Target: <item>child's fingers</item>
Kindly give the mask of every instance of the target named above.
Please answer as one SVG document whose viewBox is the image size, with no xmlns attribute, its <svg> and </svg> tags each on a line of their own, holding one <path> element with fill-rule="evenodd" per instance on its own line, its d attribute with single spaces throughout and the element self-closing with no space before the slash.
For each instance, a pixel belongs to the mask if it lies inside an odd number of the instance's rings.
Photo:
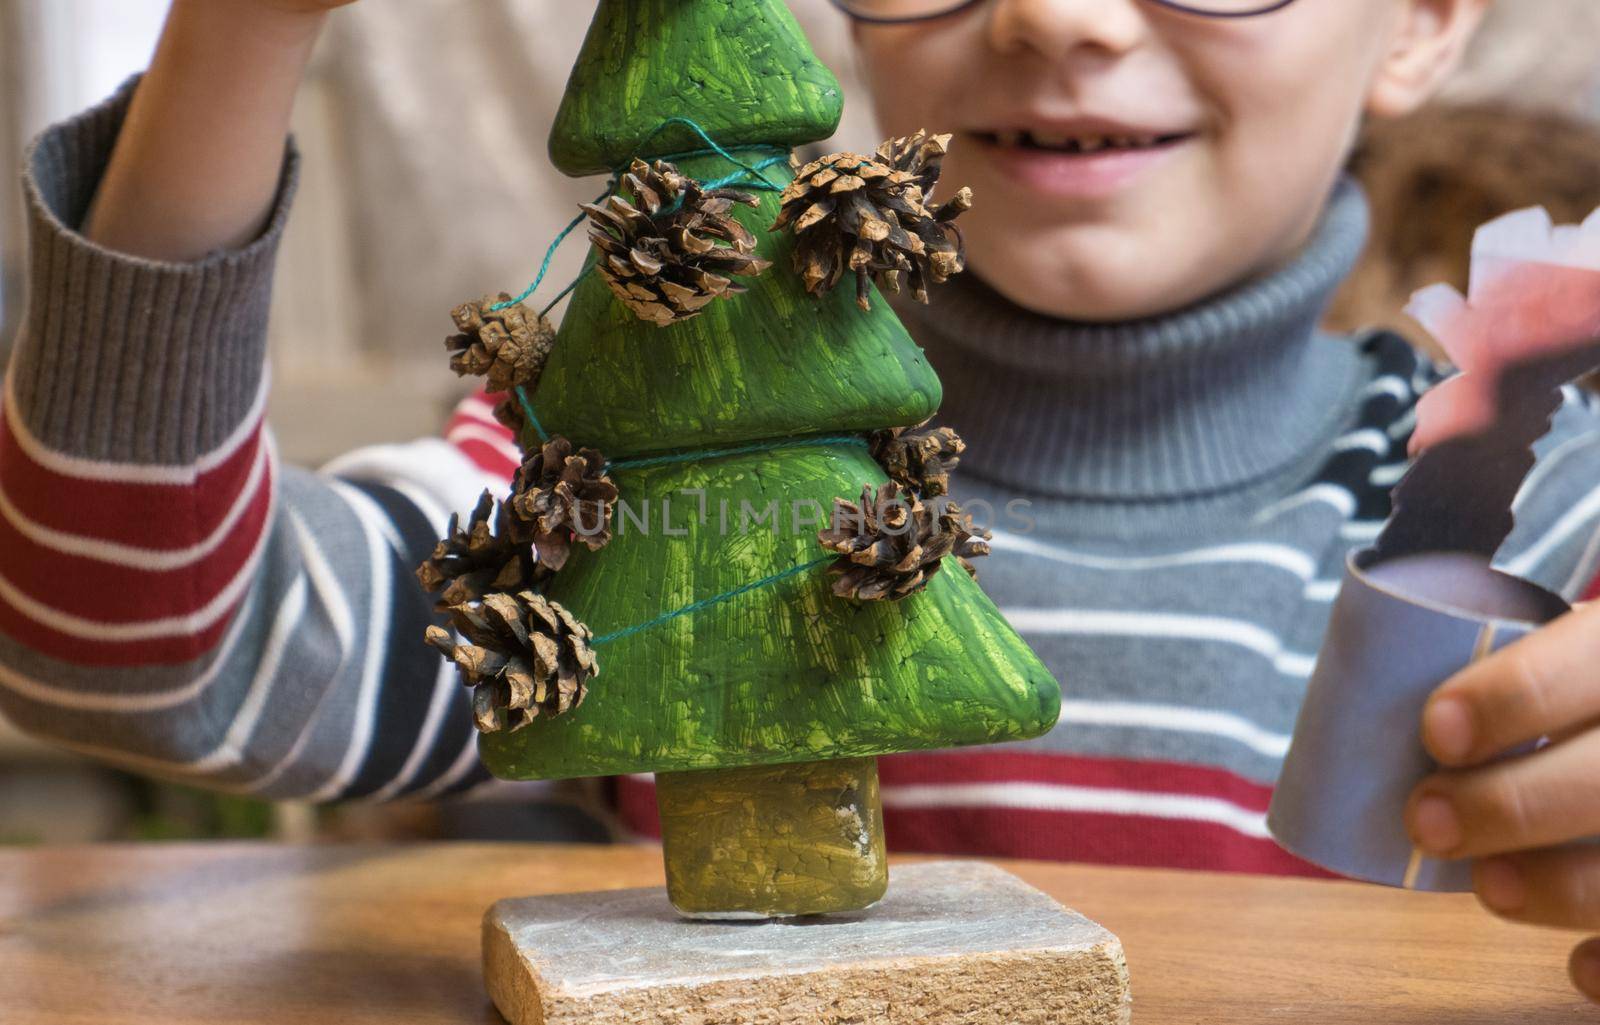
<svg viewBox="0 0 1600 1025">
<path fill-rule="evenodd" d="M 1529 924 L 1590 931 L 1600 929 L 1600 848 L 1570 847 L 1484 858 L 1473 864 L 1474 889 L 1483 905 L 1501 917 Z"/>
<path fill-rule="evenodd" d="M 1407 829 L 1418 848 L 1432 857 L 1463 858 L 1545 848 L 1600 834 L 1600 801 L 1596 800 L 1595 780 L 1600 778 L 1600 731 L 1590 731 L 1532 754 L 1469 770 L 1439 773 L 1425 780 L 1412 794 L 1405 813 Z"/>
<path fill-rule="evenodd" d="M 1593 1002 L 1600 1004 L 1600 939 L 1594 939 L 1581 944 L 1574 952 L 1570 961 L 1570 972 L 1572 980 L 1579 990 Z"/>
<path fill-rule="evenodd" d="M 1463 767 L 1481 763 L 1508 750 L 1552 734 L 1560 734 L 1600 718 L 1600 604 L 1574 612 L 1458 673 L 1433 693 L 1423 713 L 1422 738 L 1431 755 L 1444 766 Z"/>
</svg>

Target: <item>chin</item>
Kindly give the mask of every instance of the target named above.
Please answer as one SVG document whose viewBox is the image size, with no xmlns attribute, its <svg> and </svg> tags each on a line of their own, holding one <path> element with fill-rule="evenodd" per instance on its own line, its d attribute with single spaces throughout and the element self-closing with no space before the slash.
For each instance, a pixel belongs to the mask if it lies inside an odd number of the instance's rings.
<svg viewBox="0 0 1600 1025">
<path fill-rule="evenodd" d="M 1025 274 L 1013 270 L 994 273 L 973 267 L 978 276 L 995 291 L 1016 305 L 1042 315 L 1076 321 L 1099 323 L 1121 322 L 1159 315 L 1189 304 L 1187 297 L 1174 300 L 1181 290 L 1161 286 L 1161 282 L 1145 273 L 1109 274 L 1100 266 L 1089 272 L 1062 265 L 1053 272 L 1032 266 Z M 1138 282 L 1138 287 L 1129 287 L 1131 282 Z"/>
</svg>

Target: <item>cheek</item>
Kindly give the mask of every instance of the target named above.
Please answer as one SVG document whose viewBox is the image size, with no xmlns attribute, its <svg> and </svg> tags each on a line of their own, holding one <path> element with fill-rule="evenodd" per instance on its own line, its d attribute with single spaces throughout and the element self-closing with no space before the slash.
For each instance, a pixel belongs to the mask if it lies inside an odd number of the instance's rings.
<svg viewBox="0 0 1600 1025">
<path fill-rule="evenodd" d="M 952 83 L 959 80 L 963 57 L 970 59 L 970 50 L 963 50 L 959 42 L 945 37 L 949 35 L 918 27 L 864 26 L 856 29 L 856 54 L 878 122 L 885 136 L 908 134 L 921 128 L 934 132 L 947 131 Z M 868 100 L 868 94 L 855 97 L 858 102 Z"/>
<path fill-rule="evenodd" d="M 1217 111 L 1217 134 L 1209 155 L 1214 162 L 1215 188 L 1227 201 L 1236 230 L 1256 236 L 1269 262 L 1275 249 L 1297 245 L 1310 230 L 1358 129 L 1367 86 L 1376 63 L 1373 37 L 1344 26 L 1309 23 L 1299 31 L 1280 31 L 1257 41 L 1242 33 L 1233 51 L 1223 48 L 1196 70 L 1194 77 Z M 1249 74 L 1238 74 L 1239 67 L 1249 67 Z"/>
</svg>

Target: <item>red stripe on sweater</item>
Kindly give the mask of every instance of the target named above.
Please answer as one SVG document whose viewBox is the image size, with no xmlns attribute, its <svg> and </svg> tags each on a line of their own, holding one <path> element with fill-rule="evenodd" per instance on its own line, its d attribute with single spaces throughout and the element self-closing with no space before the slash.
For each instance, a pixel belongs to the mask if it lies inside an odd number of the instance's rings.
<svg viewBox="0 0 1600 1025">
<path fill-rule="evenodd" d="M 1219 824 L 1133 815 L 1003 808 L 957 808 L 945 809 L 885 809 L 885 829 L 891 849 L 896 851 L 1079 862 L 1114 865 L 1333 878 L 1330 874 L 1287 853 L 1269 840 L 1247 837 Z"/>
<path fill-rule="evenodd" d="M 916 752 L 886 756 L 879 759 L 880 784 L 886 786 L 958 784 L 998 782 L 1028 782 L 1218 798 L 1251 811 L 1266 812 L 1273 789 L 1213 767 L 1166 761 L 1114 759 L 1012 751 L 975 749 L 934 753 Z"/>
<path fill-rule="evenodd" d="M 466 424 L 491 432 L 513 448 L 519 448 L 518 440 L 512 431 L 493 418 L 492 409 L 503 396 L 479 390 L 458 403 L 448 421 L 444 432 L 447 437 L 459 426 Z M 520 460 L 512 460 L 499 448 L 474 438 L 455 439 L 451 441 L 479 468 L 489 473 L 510 479 L 520 466 Z"/>
<path fill-rule="evenodd" d="M 1584 596 L 1582 600 L 1589 601 L 1600 601 L 1600 577 L 1597 577 Z"/>
<path fill-rule="evenodd" d="M 1247 835 L 1216 823 L 1141 815 L 950 804 L 933 807 L 886 807 L 887 838 L 892 851 L 918 852 L 1325 877 L 1329 874 L 1283 851 L 1269 840 Z M 1167 795 L 1184 795 L 1225 800 L 1248 811 L 1265 812 L 1272 788 L 1208 767 L 1177 763 L 979 750 L 895 755 L 879 759 L 880 780 L 885 788 L 928 785 L 987 783 L 1043 784 Z M 627 827 L 644 836 L 660 836 L 653 783 L 631 777 L 617 779 L 617 808 Z"/>
<path fill-rule="evenodd" d="M 41 654 L 77 665 L 113 667 L 178 664 L 191 661 L 215 649 L 220 642 L 238 609 L 237 604 L 220 617 L 215 625 L 198 633 L 135 641 L 99 642 L 59 632 L 23 615 L 8 603 L 0 601 L 0 632 L 25 641 L 28 648 Z"/>
<path fill-rule="evenodd" d="M 127 623 L 192 614 L 207 605 L 233 580 L 264 539 L 272 487 L 275 483 L 269 467 L 248 506 L 213 551 L 187 565 L 167 570 L 141 569 L 86 556 L 69 554 L 34 543 L 0 516 L 0 551 L 7 552 L 0 575 L 29 598 L 68 615 L 106 623 Z"/>
<path fill-rule="evenodd" d="M 197 477 L 192 484 L 129 483 L 60 474 L 35 461 L 23 449 L 5 421 L 0 418 L 0 479 L 7 498 L 26 518 L 63 532 L 158 550 L 180 549 L 199 543 L 215 531 L 229 511 L 247 479 L 261 443 L 259 422 L 240 446 L 221 463 Z"/>
</svg>

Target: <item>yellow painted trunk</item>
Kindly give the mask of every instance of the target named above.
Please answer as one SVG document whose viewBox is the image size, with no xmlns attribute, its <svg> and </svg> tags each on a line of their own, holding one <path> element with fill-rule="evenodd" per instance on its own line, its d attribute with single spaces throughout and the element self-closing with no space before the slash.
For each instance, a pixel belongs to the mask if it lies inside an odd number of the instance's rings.
<svg viewBox="0 0 1600 1025">
<path fill-rule="evenodd" d="M 766 918 L 858 911 L 879 901 L 887 888 L 887 866 L 876 758 L 865 758 L 657 774 L 657 788 L 669 897 L 679 913 L 696 918 Z"/>
</svg>

